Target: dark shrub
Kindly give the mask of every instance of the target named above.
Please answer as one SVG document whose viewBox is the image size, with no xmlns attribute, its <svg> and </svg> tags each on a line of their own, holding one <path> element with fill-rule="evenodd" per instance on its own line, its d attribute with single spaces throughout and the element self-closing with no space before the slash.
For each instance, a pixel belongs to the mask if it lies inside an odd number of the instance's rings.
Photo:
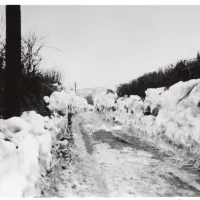
<svg viewBox="0 0 200 200">
<path fill-rule="evenodd" d="M 200 55 L 198 51 L 196 58 L 192 60 L 188 60 L 188 61 L 184 60 L 178 61 L 175 66 L 171 65 L 164 69 L 160 68 L 157 72 L 155 71 L 150 73 L 146 73 L 142 76 L 138 77 L 138 78 L 133 80 L 128 83 L 121 84 L 117 86 L 117 93 L 119 97 L 126 95 L 130 96 L 131 95 L 137 95 L 141 97 L 143 100 L 145 97 L 145 91 L 149 88 L 155 88 L 164 87 L 168 88 L 172 85 L 180 81 L 187 81 L 191 79 L 196 79 L 200 78 Z"/>
</svg>

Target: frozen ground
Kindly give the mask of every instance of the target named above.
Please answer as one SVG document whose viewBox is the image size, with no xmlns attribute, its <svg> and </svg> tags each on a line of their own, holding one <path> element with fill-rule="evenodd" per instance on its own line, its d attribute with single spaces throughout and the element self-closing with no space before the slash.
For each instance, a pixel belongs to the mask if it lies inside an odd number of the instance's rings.
<svg viewBox="0 0 200 200">
<path fill-rule="evenodd" d="M 71 158 L 67 160 L 60 158 L 54 159 L 57 163 L 48 179 L 44 184 L 44 188 L 43 196 L 76 197 L 89 197 L 91 196 L 100 197 L 156 196 L 200 196 L 200 179 L 198 170 L 188 166 L 185 168 L 177 162 L 177 158 L 172 151 L 162 149 L 158 149 L 150 143 L 146 143 L 132 136 L 127 136 L 121 126 L 102 121 L 101 117 L 93 112 L 79 113 L 74 119 L 73 136 L 73 140 L 69 141 L 67 156 Z"/>
</svg>

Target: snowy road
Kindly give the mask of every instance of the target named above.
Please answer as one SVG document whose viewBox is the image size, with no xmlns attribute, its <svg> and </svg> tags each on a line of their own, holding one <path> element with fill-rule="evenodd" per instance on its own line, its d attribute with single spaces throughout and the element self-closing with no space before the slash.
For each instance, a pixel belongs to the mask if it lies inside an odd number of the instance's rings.
<svg viewBox="0 0 200 200">
<path fill-rule="evenodd" d="M 177 165 L 172 153 L 159 150 L 154 147 L 150 144 L 147 144 L 134 137 L 125 137 L 125 135 L 118 125 L 113 125 L 103 121 L 100 116 L 91 112 L 79 114 L 74 121 L 76 122 L 75 143 L 77 146 L 82 165 L 77 172 L 77 176 L 84 176 L 86 180 L 81 183 L 77 181 L 76 194 L 78 196 L 138 196 L 200 196 L 200 186 L 199 171 L 194 169 L 186 170 Z"/>
<path fill-rule="evenodd" d="M 177 164 L 177 157 L 172 152 L 165 150 L 160 150 L 151 144 L 140 140 L 134 137 L 127 136 L 121 126 L 109 123 L 102 120 L 100 116 L 92 112 L 78 114 L 73 121 L 73 132 L 74 142 L 69 146 L 67 156 L 71 161 L 62 158 L 54 160 L 55 164 L 53 171 L 47 181 L 43 184 L 45 188 L 43 192 L 45 197 L 55 196 L 64 197 L 105 197 L 152 196 L 200 196 L 200 179 L 199 177 L 200 171 L 191 167 L 186 169 Z"/>
</svg>

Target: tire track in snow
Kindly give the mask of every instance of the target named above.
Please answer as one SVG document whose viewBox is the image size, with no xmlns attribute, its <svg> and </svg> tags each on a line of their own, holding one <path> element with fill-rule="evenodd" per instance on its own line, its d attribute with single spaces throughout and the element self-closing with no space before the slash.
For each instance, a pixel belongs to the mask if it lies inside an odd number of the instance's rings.
<svg viewBox="0 0 200 200">
<path fill-rule="evenodd" d="M 86 189 L 82 191 L 82 195 L 81 195 L 77 193 L 77 196 L 83 196 L 88 197 L 92 196 L 94 197 L 98 196 L 103 197 L 107 197 L 108 195 L 108 191 L 106 185 L 104 181 L 99 173 L 98 166 L 94 165 L 96 164 L 91 155 L 93 150 L 89 138 L 85 132 L 82 132 L 83 122 L 81 118 L 77 117 L 74 121 L 73 124 L 74 124 L 73 128 L 74 136 L 74 140 L 76 147 L 77 154 L 79 155 L 80 160 L 79 165 L 82 167 L 79 167 L 79 172 L 78 176 L 84 176 L 86 181 L 83 184 L 85 188 Z"/>
<path fill-rule="evenodd" d="M 85 146 L 87 150 L 88 153 L 91 154 L 92 154 L 93 148 L 91 143 L 90 140 L 89 136 L 87 134 L 83 128 L 83 127 L 82 123 L 79 123 L 79 127 L 83 137 L 84 143 L 85 141 Z"/>
</svg>

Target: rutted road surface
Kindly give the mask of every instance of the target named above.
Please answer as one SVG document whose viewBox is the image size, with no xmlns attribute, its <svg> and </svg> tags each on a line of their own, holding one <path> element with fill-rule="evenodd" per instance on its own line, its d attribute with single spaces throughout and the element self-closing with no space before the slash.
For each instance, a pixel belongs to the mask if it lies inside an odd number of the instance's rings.
<svg viewBox="0 0 200 200">
<path fill-rule="evenodd" d="M 172 152 L 158 149 L 150 143 L 146 143 L 132 136 L 126 136 L 120 126 L 103 121 L 99 115 L 92 112 L 78 114 L 74 120 L 74 135 L 75 143 L 80 160 L 79 161 L 79 166 L 76 170 L 76 176 L 82 178 L 76 181 L 74 176 L 74 178 L 76 185 L 71 194 L 77 196 L 108 196 L 110 197 L 125 196 L 200 196 L 200 187 L 199 174 L 198 170 L 185 170 L 177 164 Z M 66 196 L 68 196 L 66 190 Z"/>
</svg>

